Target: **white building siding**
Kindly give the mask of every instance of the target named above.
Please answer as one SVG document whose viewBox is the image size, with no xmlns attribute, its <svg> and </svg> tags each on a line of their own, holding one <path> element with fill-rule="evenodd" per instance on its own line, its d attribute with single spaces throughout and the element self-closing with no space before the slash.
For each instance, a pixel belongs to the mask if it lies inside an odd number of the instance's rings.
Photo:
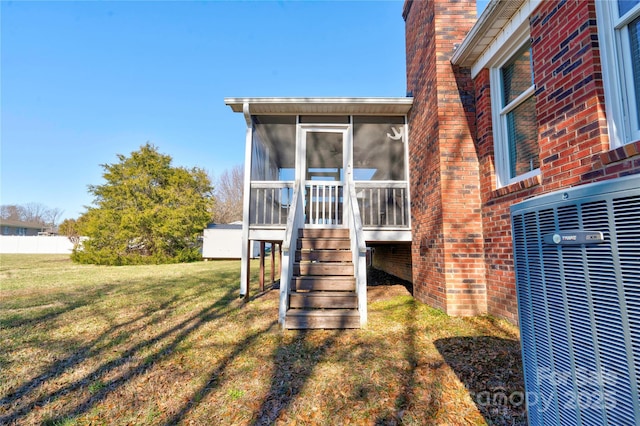
<svg viewBox="0 0 640 426">
<path fill-rule="evenodd" d="M 242 251 L 242 227 L 240 225 L 232 227 L 218 227 L 208 228 L 204 230 L 203 241 L 202 257 L 206 259 L 240 259 Z M 251 258 L 259 257 L 259 242 L 253 241 L 251 248 Z"/>
</svg>

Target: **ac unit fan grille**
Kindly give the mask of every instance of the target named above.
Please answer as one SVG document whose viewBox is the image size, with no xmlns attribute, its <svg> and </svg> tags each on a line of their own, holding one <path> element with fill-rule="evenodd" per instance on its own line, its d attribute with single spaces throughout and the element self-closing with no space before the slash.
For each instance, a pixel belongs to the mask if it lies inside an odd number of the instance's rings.
<svg viewBox="0 0 640 426">
<path fill-rule="evenodd" d="M 585 196 L 548 203 L 544 197 L 537 206 L 531 199 L 521 208 L 517 205 L 512 207 L 512 228 L 522 346 L 529 406 L 529 422 L 533 425 L 640 424 L 640 406 L 638 392 L 640 381 L 640 186 L 638 178 L 633 188 L 622 191 L 607 191 L 607 184 L 597 184 L 597 190 Z M 544 244 L 544 236 L 561 231 L 581 231 L 601 231 L 605 241 L 598 244 Z"/>
</svg>

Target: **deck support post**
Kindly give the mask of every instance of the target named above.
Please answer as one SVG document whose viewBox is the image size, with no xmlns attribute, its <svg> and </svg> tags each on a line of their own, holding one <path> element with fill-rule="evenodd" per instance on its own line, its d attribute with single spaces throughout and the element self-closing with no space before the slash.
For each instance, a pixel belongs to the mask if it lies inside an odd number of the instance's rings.
<svg viewBox="0 0 640 426">
<path fill-rule="evenodd" d="M 275 250 L 274 252 L 275 243 L 273 242 L 271 242 L 271 254 L 270 252 L 271 258 L 271 283 L 272 285 L 275 281 Z"/>
<path fill-rule="evenodd" d="M 264 290 L 264 286 L 265 264 L 265 243 L 264 241 L 260 241 L 260 268 L 259 281 L 260 291 L 263 292 Z"/>
</svg>

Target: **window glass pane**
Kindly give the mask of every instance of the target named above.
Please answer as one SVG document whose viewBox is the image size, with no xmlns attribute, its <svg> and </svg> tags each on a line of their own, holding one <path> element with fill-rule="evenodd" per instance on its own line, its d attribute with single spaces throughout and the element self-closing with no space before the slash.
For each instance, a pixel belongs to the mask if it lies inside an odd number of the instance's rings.
<svg viewBox="0 0 640 426">
<path fill-rule="evenodd" d="M 406 180 L 405 169 L 405 132 L 404 117 L 370 117 L 362 116 L 354 118 L 353 132 L 354 136 L 353 145 L 353 179 L 357 181 Z"/>
<path fill-rule="evenodd" d="M 523 50 L 516 54 L 514 58 L 501 69 L 503 88 L 503 107 L 506 106 L 526 90 L 533 85 L 533 78 L 532 73 L 530 48 L 527 44 Z"/>
<path fill-rule="evenodd" d="M 296 137 L 296 116 L 255 116 L 253 132 L 252 149 L 251 180 L 259 181 L 294 180 Z"/>
<path fill-rule="evenodd" d="M 618 0 L 618 6 L 619 16 L 621 17 L 625 15 L 628 12 L 636 5 L 640 3 L 640 0 Z"/>
<path fill-rule="evenodd" d="M 518 106 L 507 115 L 507 134 L 508 132 L 510 177 L 513 178 L 539 168 L 539 151 L 536 119 L 535 96 L 532 96 Z"/>
<path fill-rule="evenodd" d="M 636 120 L 637 125 L 636 131 L 640 125 L 640 17 L 631 22 L 629 26 L 630 43 L 634 85 L 635 91 L 635 105 L 637 121 Z"/>
</svg>

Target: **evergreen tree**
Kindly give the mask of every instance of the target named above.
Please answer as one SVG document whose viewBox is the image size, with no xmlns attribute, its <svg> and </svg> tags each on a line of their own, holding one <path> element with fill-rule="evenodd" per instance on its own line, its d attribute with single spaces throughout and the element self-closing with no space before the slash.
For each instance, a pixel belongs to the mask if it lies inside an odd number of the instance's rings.
<svg viewBox="0 0 640 426">
<path fill-rule="evenodd" d="M 156 147 L 147 143 L 128 157 L 118 154 L 119 163 L 102 165 L 105 184 L 89 186 L 89 192 L 95 197 L 92 205 L 81 218 L 81 234 L 89 238 L 73 251 L 72 258 L 77 262 L 116 265 L 146 263 L 165 263 L 191 261 L 200 258 L 198 239 L 210 220 L 213 206 L 213 188 L 206 172 L 198 168 L 189 169 L 171 166 L 172 157 L 159 153 Z"/>
</svg>

